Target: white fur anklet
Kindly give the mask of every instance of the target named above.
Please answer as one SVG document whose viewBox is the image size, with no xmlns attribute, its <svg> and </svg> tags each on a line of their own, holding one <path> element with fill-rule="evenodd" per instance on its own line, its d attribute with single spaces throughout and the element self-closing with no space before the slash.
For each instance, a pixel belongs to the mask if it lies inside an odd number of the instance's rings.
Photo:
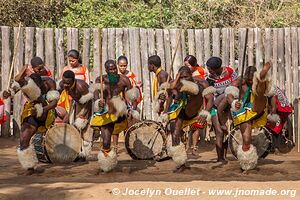
<svg viewBox="0 0 300 200">
<path fill-rule="evenodd" d="M 239 145 L 237 149 L 237 157 L 241 167 L 244 170 L 250 170 L 255 168 L 257 164 L 258 156 L 257 154 L 256 147 L 254 147 L 251 143 L 249 150 L 245 152 L 242 148 L 242 145 Z"/>
<path fill-rule="evenodd" d="M 118 162 L 117 157 L 117 155 L 114 149 L 113 149 L 106 155 L 100 150 L 98 154 L 98 162 L 101 170 L 105 171 L 103 172 L 108 172 L 115 168 Z"/>
</svg>

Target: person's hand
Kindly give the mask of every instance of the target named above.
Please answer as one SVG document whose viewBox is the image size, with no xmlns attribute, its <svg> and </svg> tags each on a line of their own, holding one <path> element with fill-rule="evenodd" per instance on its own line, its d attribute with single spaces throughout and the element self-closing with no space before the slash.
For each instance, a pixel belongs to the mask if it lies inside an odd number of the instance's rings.
<svg viewBox="0 0 300 200">
<path fill-rule="evenodd" d="M 105 104 L 104 100 L 100 99 L 98 103 L 99 111 L 102 112 L 104 108 Z"/>
<path fill-rule="evenodd" d="M 36 116 L 37 115 L 37 111 L 35 107 L 34 106 L 31 110 L 31 114 L 32 116 Z"/>
<path fill-rule="evenodd" d="M 160 93 L 158 99 L 162 101 L 165 101 L 166 99 L 166 94 L 165 93 L 161 93 L 161 95 Z"/>
<path fill-rule="evenodd" d="M 237 101 L 235 104 L 235 109 L 238 110 L 241 108 L 242 104 L 240 101 Z"/>
<path fill-rule="evenodd" d="M 11 96 L 11 92 L 6 90 L 4 90 L 2 95 L 3 95 L 4 100 L 5 99 L 7 99 Z"/>
<path fill-rule="evenodd" d="M 142 81 L 139 81 L 136 83 L 137 87 L 142 88 L 143 86 L 143 85 Z"/>
<path fill-rule="evenodd" d="M 203 115 L 200 115 L 198 118 L 198 123 L 202 125 L 203 126 L 205 126 L 207 123 L 206 117 L 207 119 L 207 117 Z"/>
</svg>

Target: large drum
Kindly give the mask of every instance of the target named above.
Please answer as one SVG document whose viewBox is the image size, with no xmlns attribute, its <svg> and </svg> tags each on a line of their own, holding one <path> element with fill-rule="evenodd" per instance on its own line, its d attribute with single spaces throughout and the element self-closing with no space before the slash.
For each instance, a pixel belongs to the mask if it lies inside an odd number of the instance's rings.
<svg viewBox="0 0 300 200">
<path fill-rule="evenodd" d="M 257 151 L 257 154 L 259 158 L 265 158 L 269 153 L 271 149 L 272 145 L 272 140 L 271 133 L 264 127 L 260 129 L 253 129 L 252 132 L 252 144 L 256 147 Z M 240 130 L 233 129 L 235 130 L 232 130 L 229 136 L 229 140 L 228 140 L 231 151 L 234 156 L 237 157 L 237 151 L 238 145 L 242 145 L 243 142 L 242 137 Z"/>
<path fill-rule="evenodd" d="M 125 140 L 125 144 L 128 154 L 134 159 L 148 159 L 161 160 L 168 157 L 166 150 L 166 133 L 162 124 L 151 120 L 147 120 L 135 124 L 128 129 L 126 133 Z"/>
<path fill-rule="evenodd" d="M 52 128 L 48 130 L 45 136 L 37 134 L 35 134 L 33 138 L 33 142 L 38 158 L 42 162 L 49 161 L 53 163 L 69 163 L 74 161 L 77 157 L 81 149 L 82 141 L 81 137 L 77 129 L 71 125 L 62 123 L 60 124 L 55 124 Z"/>
</svg>

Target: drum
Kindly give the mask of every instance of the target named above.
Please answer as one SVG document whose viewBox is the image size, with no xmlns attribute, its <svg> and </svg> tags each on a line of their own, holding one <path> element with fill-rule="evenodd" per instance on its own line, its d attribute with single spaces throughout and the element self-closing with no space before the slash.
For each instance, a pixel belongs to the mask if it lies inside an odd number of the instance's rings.
<svg viewBox="0 0 300 200">
<path fill-rule="evenodd" d="M 50 128 L 46 134 L 45 139 L 45 148 L 47 152 L 47 154 L 52 163 L 68 163 L 72 162 L 76 159 L 78 155 L 81 150 L 82 140 L 80 135 L 77 129 L 71 125 L 62 123 L 54 125 L 51 129 Z"/>
<path fill-rule="evenodd" d="M 139 122 L 133 125 L 127 130 L 125 138 L 125 146 L 128 153 L 133 159 L 139 159 L 146 160 L 148 159 L 161 160 L 168 157 L 166 150 L 166 134 L 164 128 L 162 124 L 151 120 L 147 120 L 145 121 Z"/>
<path fill-rule="evenodd" d="M 264 127 L 260 129 L 253 129 L 252 132 L 252 144 L 256 147 L 257 151 L 257 154 L 259 158 L 265 158 L 269 153 L 271 149 L 272 145 L 272 140 L 271 133 Z M 229 135 L 229 140 L 228 140 L 230 148 L 231 151 L 234 156 L 237 157 L 237 150 L 239 143 L 241 146 L 243 142 L 242 137 L 240 130 L 233 129 Z"/>
</svg>

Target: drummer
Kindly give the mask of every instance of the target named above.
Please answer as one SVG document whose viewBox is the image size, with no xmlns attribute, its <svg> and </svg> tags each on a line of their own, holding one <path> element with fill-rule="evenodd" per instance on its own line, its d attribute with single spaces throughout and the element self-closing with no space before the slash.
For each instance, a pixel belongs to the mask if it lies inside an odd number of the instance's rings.
<svg viewBox="0 0 300 200">
<path fill-rule="evenodd" d="M 82 149 L 79 155 L 79 160 L 84 161 L 89 156 L 92 146 L 92 136 L 88 130 L 88 127 L 92 113 L 93 93 L 89 92 L 89 87 L 87 83 L 83 80 L 75 79 L 75 75 L 73 71 L 68 70 L 63 73 L 62 80 L 59 84 L 61 89 L 60 88 L 60 93 L 66 93 L 72 97 L 72 101 L 70 111 L 64 118 L 63 121 L 64 123 L 68 123 L 75 126 L 80 132 L 83 140 Z"/>
<path fill-rule="evenodd" d="M 172 145 L 167 146 L 168 152 L 176 164 L 176 170 L 173 172 L 179 172 L 185 169 L 185 165 L 187 160 L 187 155 L 184 144 L 180 140 L 181 136 L 183 133 L 183 128 L 192 124 L 198 121 L 201 125 L 205 126 L 210 119 L 210 110 L 213 105 L 213 95 L 207 81 L 193 76 L 191 71 L 188 67 L 184 66 L 179 69 L 179 70 L 175 80 L 171 82 L 169 92 L 172 95 L 168 95 L 168 100 L 172 102 L 173 101 L 172 105 L 167 104 L 167 105 L 163 113 L 163 119 L 168 120 L 169 122 L 167 129 L 171 132 L 172 136 Z M 206 109 L 202 109 L 204 98 L 207 102 Z"/>
<path fill-rule="evenodd" d="M 28 174 L 34 173 L 36 164 L 39 163 L 33 146 L 30 142 L 31 137 L 37 132 L 44 133 L 53 125 L 55 117 L 54 114 L 54 109 L 57 103 L 60 94 L 56 90 L 56 85 L 54 81 L 47 78 L 44 81 L 39 74 L 32 73 L 29 77 L 26 77 L 25 73 L 28 69 L 28 65 L 25 65 L 19 74 L 15 77 L 15 81 L 19 83 L 22 93 L 27 97 L 27 101 L 24 106 L 21 116 L 20 146 L 17 148 L 17 152 L 19 161 L 24 169 L 26 169 Z"/>
<path fill-rule="evenodd" d="M 270 74 L 268 73 L 271 65 L 268 61 L 263 67 L 261 71 L 257 71 L 256 67 L 250 66 L 245 71 L 243 80 L 240 79 L 225 90 L 226 99 L 231 106 L 231 112 L 233 120 L 234 126 L 235 127 L 240 129 L 242 134 L 243 139 L 243 143 L 238 146 L 237 153 L 237 157 L 243 170 L 248 170 L 256 168 L 258 158 L 256 149 L 251 143 L 251 139 L 252 129 L 262 127 L 266 125 L 267 121 L 267 97 L 272 97 L 275 93 L 275 88 L 272 82 Z M 218 113 L 223 111 L 225 106 L 219 104 L 218 109 Z M 238 87 L 242 83 L 241 92 Z M 239 100 L 239 93 L 241 97 L 241 100 Z"/>
<path fill-rule="evenodd" d="M 97 77 L 96 82 L 98 85 L 94 93 L 95 99 L 96 99 L 94 109 L 95 113 L 93 118 L 91 122 L 91 126 L 96 129 L 101 129 L 101 136 L 103 140 L 103 146 L 98 155 L 98 160 L 101 170 L 107 172 L 113 169 L 117 164 L 117 155 L 115 149 L 111 147 L 111 138 L 112 134 L 118 134 L 127 128 L 127 116 L 139 119 L 139 114 L 137 110 L 137 101 L 140 94 L 137 88 L 132 86 L 128 77 L 118 73 L 116 62 L 113 60 L 107 60 L 105 63 L 105 69 L 107 74 L 103 76 L 103 92 L 101 93 L 101 82 L 100 77 Z M 131 105 L 130 109 L 127 105 Z M 103 96 L 102 98 L 101 94 L 103 93 Z"/>
</svg>

